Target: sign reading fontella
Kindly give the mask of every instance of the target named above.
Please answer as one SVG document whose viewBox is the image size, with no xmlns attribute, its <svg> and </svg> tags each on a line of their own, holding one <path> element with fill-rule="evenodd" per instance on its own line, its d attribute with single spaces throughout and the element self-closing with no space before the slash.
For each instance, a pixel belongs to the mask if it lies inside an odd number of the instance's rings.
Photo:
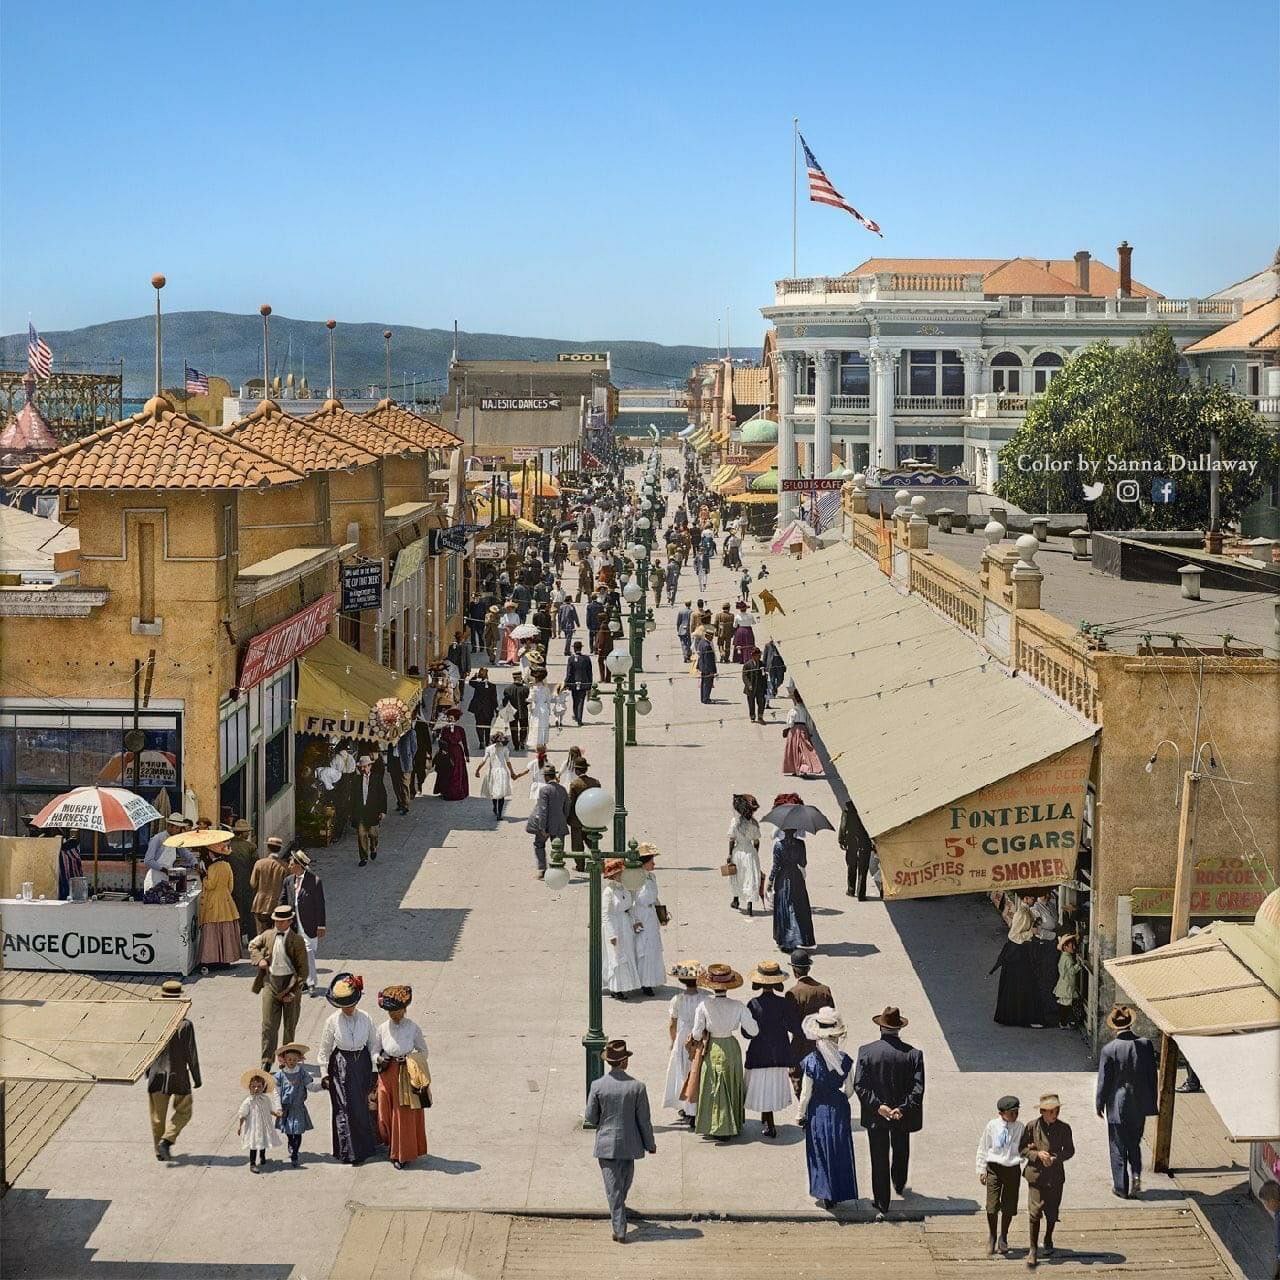
<svg viewBox="0 0 1280 1280">
<path fill-rule="evenodd" d="M 343 565 L 341 571 L 342 611 L 347 612 L 382 608 L 383 567 L 380 561 L 347 564 Z"/>
<path fill-rule="evenodd" d="M 1194 870 L 1190 912 L 1191 916 L 1212 916 L 1216 918 L 1253 917 L 1268 893 L 1268 889 L 1259 883 L 1256 873 L 1246 858 L 1218 855 L 1197 860 Z M 1169 916 L 1173 915 L 1174 887 L 1134 887 L 1131 892 L 1132 916 Z"/>
<path fill-rule="evenodd" d="M 561 396 L 545 396 L 543 397 L 482 397 L 480 405 L 482 411 L 494 412 L 499 411 L 561 410 Z"/>
<path fill-rule="evenodd" d="M 811 479 L 785 479 L 781 481 L 781 491 L 786 492 L 838 491 L 844 487 L 845 480 L 837 478 L 813 478 Z"/>
<path fill-rule="evenodd" d="M 330 592 L 298 613 L 258 634 L 249 641 L 243 656 L 237 686 L 243 693 L 282 669 L 325 636 L 335 612 L 335 596 Z"/>
<path fill-rule="evenodd" d="M 1070 880 L 1075 872 L 1081 819 L 1093 745 L 1091 739 L 875 838 L 886 898 L 938 896 L 1059 884 Z"/>
</svg>

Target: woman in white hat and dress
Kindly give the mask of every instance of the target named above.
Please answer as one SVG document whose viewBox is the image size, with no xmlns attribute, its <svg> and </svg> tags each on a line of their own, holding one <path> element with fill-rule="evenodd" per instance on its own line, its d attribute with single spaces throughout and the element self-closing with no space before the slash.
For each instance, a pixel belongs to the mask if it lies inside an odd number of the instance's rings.
<svg viewBox="0 0 1280 1280">
<path fill-rule="evenodd" d="M 639 972 L 633 894 L 620 882 L 625 860 L 617 858 L 607 860 L 603 866 L 602 919 L 603 974 L 605 988 L 615 1000 L 624 1000 L 627 993 L 641 987 Z"/>
<path fill-rule="evenodd" d="M 693 1032 L 693 1023 L 697 1009 L 709 999 L 708 993 L 698 988 L 705 971 L 695 960 L 674 965 L 669 972 L 684 988 L 673 997 L 669 1005 L 669 1033 L 671 1042 L 664 1096 L 664 1108 L 677 1110 L 679 1121 L 693 1127 L 697 1103 L 684 1100 L 681 1095 L 689 1072 L 691 1062 L 687 1046 Z"/>
<path fill-rule="evenodd" d="M 755 906 L 763 911 L 765 906 L 761 891 L 762 877 L 759 855 L 760 827 L 755 817 L 759 804 L 754 796 L 744 793 L 734 795 L 732 801 L 734 817 L 728 832 L 729 846 L 728 862 L 735 867 L 735 875 L 729 879 L 734 893 L 730 906 L 740 910 L 744 908 L 748 916 L 753 915 Z"/>
<path fill-rule="evenodd" d="M 663 951 L 662 930 L 665 911 L 660 901 L 657 881 L 654 872 L 657 853 L 651 844 L 643 843 L 639 846 L 642 868 L 645 873 L 645 881 L 633 894 L 633 917 L 640 927 L 636 934 L 637 966 L 641 989 L 644 995 L 652 996 L 663 983 L 666 973 Z"/>
<path fill-rule="evenodd" d="M 838 1203 L 858 1199 L 853 1147 L 850 1097 L 854 1082 L 854 1060 L 840 1046 L 847 1032 L 843 1021 L 833 1008 L 826 1007 L 804 1019 L 801 1033 L 816 1046 L 801 1063 L 802 1081 L 798 1112 L 805 1123 L 805 1137 L 810 1195 L 826 1210 Z"/>
</svg>

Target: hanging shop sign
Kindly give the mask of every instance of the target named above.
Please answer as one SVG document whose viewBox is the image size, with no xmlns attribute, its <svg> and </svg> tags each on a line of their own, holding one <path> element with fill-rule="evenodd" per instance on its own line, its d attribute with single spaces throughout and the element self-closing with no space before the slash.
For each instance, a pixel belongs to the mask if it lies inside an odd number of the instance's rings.
<svg viewBox="0 0 1280 1280">
<path fill-rule="evenodd" d="M 500 561 L 505 559 L 508 553 L 506 542 L 485 542 L 475 545 L 475 555 L 477 560 L 486 561 Z"/>
<path fill-rule="evenodd" d="M 1253 918 L 1269 890 L 1258 883 L 1257 874 L 1247 858 L 1219 855 L 1196 860 L 1192 885 L 1190 915 L 1195 916 L 1212 916 L 1216 918 L 1246 917 Z M 1174 887 L 1136 887 L 1131 890 L 1132 916 L 1169 916 L 1173 915 Z"/>
<path fill-rule="evenodd" d="M 383 567 L 380 561 L 363 561 L 342 565 L 341 572 L 342 612 L 348 612 L 382 608 Z"/>
<path fill-rule="evenodd" d="M 469 523 L 461 523 L 444 529 L 430 530 L 428 536 L 429 540 L 428 547 L 430 554 L 435 555 L 451 552 L 456 553 L 466 553 L 468 540 L 483 527 Z"/>
<path fill-rule="evenodd" d="M 886 898 L 924 897 L 1056 885 L 1072 879 L 1076 867 L 1080 826 L 1093 746 L 1091 739 L 935 810 L 875 839 Z"/>
<path fill-rule="evenodd" d="M 527 462 L 536 460 L 540 455 L 541 450 L 536 447 L 514 447 L 512 450 L 512 458 L 513 462 Z"/>
<path fill-rule="evenodd" d="M 510 411 L 561 410 L 562 405 L 561 396 L 531 396 L 529 397 L 482 397 L 480 404 L 481 410 L 487 412 Z"/>
<path fill-rule="evenodd" d="M 243 693 L 284 668 L 326 635 L 335 613 L 335 596 L 330 592 L 299 612 L 253 637 L 247 644 L 241 661 L 237 687 Z"/>
</svg>

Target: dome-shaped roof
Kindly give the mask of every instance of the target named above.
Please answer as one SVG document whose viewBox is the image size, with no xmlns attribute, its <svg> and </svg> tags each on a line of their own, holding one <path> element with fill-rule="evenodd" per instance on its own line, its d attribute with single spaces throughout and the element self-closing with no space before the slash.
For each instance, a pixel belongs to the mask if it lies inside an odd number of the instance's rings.
<svg viewBox="0 0 1280 1280">
<path fill-rule="evenodd" d="M 766 418 L 757 418 L 749 421 L 741 428 L 741 442 L 745 444 L 775 444 L 778 440 L 778 423 Z"/>
<path fill-rule="evenodd" d="M 759 492 L 778 492 L 779 478 L 778 469 L 774 467 L 757 477 L 751 484 L 752 491 Z"/>
<path fill-rule="evenodd" d="M 1255 915 L 1255 925 L 1272 933 L 1280 936 L 1280 887 L 1270 893 L 1263 901 Z"/>
<path fill-rule="evenodd" d="M 840 466 L 829 472 L 825 478 L 830 479 L 839 479 L 846 480 L 851 479 L 855 473 L 845 466 Z"/>
</svg>

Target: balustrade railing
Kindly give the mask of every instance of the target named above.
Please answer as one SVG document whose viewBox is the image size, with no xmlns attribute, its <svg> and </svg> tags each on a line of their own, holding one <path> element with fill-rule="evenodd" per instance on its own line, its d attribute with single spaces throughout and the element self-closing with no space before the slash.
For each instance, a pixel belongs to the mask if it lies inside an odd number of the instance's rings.
<svg viewBox="0 0 1280 1280">
<path fill-rule="evenodd" d="M 973 634 L 982 634 L 982 591 L 976 577 L 946 562 L 946 566 L 936 557 L 912 553 L 909 579 L 909 591 L 919 595 L 963 629 Z"/>
<path fill-rule="evenodd" d="M 832 395 L 831 400 L 831 407 L 833 411 L 865 411 L 870 409 L 870 395 Z"/>
<path fill-rule="evenodd" d="M 797 395 L 793 397 L 793 409 L 798 411 L 801 410 L 813 410 L 815 406 L 815 397 L 811 395 Z"/>
<path fill-rule="evenodd" d="M 962 411 L 966 405 L 965 396 L 930 396 L 896 395 L 894 399 L 895 410 L 922 412 Z"/>
<path fill-rule="evenodd" d="M 1091 721 L 1100 722 L 1100 704 L 1098 696 L 1097 675 L 1076 632 L 1063 623 L 1042 612 L 1017 611 L 1014 666 Z"/>
<path fill-rule="evenodd" d="M 1064 314 L 1066 310 L 1066 303 L 1064 298 L 1032 298 L 1032 314 Z"/>
</svg>

